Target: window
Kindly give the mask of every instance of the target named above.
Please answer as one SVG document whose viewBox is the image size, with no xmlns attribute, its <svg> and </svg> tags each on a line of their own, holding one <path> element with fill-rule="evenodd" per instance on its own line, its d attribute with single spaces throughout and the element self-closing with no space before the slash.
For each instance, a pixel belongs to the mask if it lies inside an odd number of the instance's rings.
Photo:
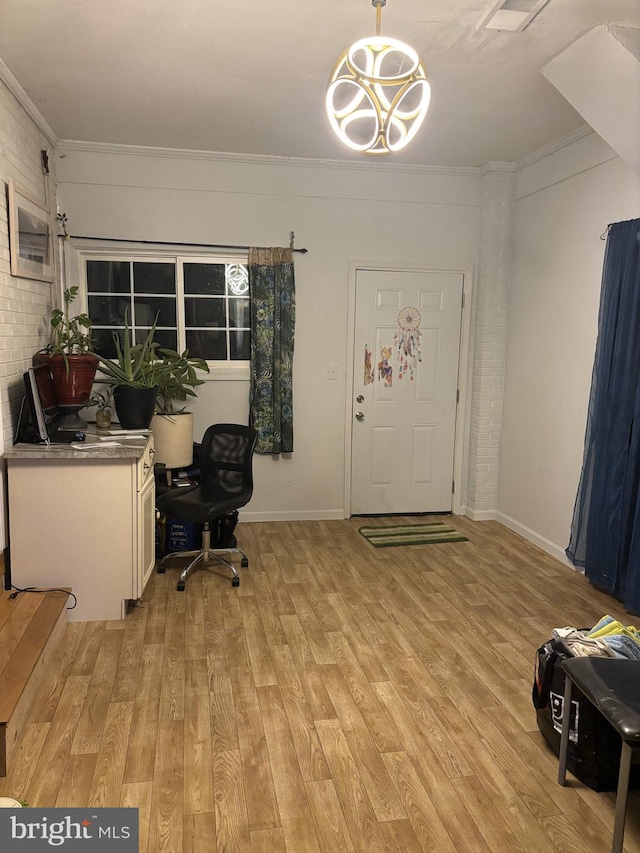
<svg viewBox="0 0 640 853">
<path fill-rule="evenodd" d="M 161 346 L 179 350 L 189 349 L 190 355 L 206 359 L 214 372 L 220 367 L 248 368 L 250 353 L 250 313 L 247 259 L 210 257 L 119 257 L 86 253 L 85 257 L 87 310 L 93 322 L 93 337 L 96 350 L 108 357 L 115 357 L 114 333 L 123 331 L 127 323 L 132 328 L 135 342 L 143 341 L 155 320 L 156 326 L 155 339 Z"/>
<path fill-rule="evenodd" d="M 186 347 L 191 354 L 215 361 L 248 361 L 250 356 L 250 316 L 248 270 L 246 265 L 237 263 L 217 264 L 190 261 L 182 263 L 182 271 L 184 302 L 184 323 Z"/>
</svg>

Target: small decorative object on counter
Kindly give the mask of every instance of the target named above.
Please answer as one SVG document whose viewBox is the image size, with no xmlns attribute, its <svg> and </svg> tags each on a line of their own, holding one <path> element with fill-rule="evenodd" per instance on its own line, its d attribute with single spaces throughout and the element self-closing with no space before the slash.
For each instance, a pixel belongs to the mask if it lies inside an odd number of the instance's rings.
<svg viewBox="0 0 640 853">
<path fill-rule="evenodd" d="M 111 424 L 111 409 L 108 407 L 104 409 L 100 409 L 96 411 L 96 426 L 101 429 L 106 429 L 110 428 Z"/>
<path fill-rule="evenodd" d="M 110 404 L 113 394 L 113 387 L 107 385 L 103 391 L 94 391 L 91 396 L 87 404 L 89 406 L 96 406 L 96 414 L 95 412 L 96 425 L 98 428 L 107 429 L 111 427 L 111 411 Z"/>
</svg>

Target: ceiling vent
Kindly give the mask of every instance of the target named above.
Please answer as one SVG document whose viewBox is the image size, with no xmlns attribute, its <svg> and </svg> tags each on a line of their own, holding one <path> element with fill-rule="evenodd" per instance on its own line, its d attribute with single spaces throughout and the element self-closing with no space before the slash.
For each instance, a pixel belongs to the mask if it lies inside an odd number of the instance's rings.
<svg viewBox="0 0 640 853">
<path fill-rule="evenodd" d="M 477 25 L 477 29 L 483 29 L 519 32 L 525 29 L 533 19 L 550 0 L 499 0 L 490 10 L 487 14 L 483 16 Z"/>
</svg>

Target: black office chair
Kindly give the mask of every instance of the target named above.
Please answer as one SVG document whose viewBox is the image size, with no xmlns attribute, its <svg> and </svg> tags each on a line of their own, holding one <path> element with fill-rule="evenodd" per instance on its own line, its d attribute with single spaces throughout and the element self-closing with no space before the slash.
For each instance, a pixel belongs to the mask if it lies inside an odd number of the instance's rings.
<svg viewBox="0 0 640 853">
<path fill-rule="evenodd" d="M 227 542 L 228 533 L 222 535 L 224 540 L 211 546 L 211 526 L 217 534 L 219 529 L 228 530 L 237 510 L 249 502 L 253 490 L 252 459 L 258 433 L 251 427 L 234 424 L 217 424 L 209 427 L 203 438 L 200 451 L 200 485 L 169 489 L 157 499 L 157 509 L 166 516 L 185 523 L 204 524 L 201 549 L 197 551 L 179 552 L 166 555 L 156 569 L 160 574 L 166 571 L 166 561 L 172 557 L 194 557 L 182 572 L 176 588 L 180 591 L 184 590 L 186 579 L 199 563 L 207 564 L 211 558 L 228 567 L 233 574 L 232 585 L 239 586 L 240 579 L 234 564 L 223 555 L 241 554 L 241 567 L 248 567 L 248 559 L 245 553 L 237 547 L 234 536 Z"/>
<path fill-rule="evenodd" d="M 632 757 L 640 748 L 640 661 L 589 657 L 578 657 L 565 660 L 562 665 L 565 676 L 561 741 L 560 745 L 558 782 L 565 786 L 573 687 L 574 683 L 584 696 L 612 726 L 621 738 L 621 755 L 612 845 L 612 853 L 622 853 L 628 789 Z"/>
</svg>

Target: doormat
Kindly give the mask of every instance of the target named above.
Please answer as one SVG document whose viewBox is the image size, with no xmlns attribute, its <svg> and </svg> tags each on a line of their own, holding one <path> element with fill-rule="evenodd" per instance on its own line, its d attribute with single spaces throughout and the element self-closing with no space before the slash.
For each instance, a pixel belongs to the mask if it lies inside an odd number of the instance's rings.
<svg viewBox="0 0 640 853">
<path fill-rule="evenodd" d="M 380 527 L 363 527 L 358 530 L 374 547 L 382 547 L 468 541 L 468 538 L 453 528 L 443 523 L 434 523 Z"/>
</svg>

